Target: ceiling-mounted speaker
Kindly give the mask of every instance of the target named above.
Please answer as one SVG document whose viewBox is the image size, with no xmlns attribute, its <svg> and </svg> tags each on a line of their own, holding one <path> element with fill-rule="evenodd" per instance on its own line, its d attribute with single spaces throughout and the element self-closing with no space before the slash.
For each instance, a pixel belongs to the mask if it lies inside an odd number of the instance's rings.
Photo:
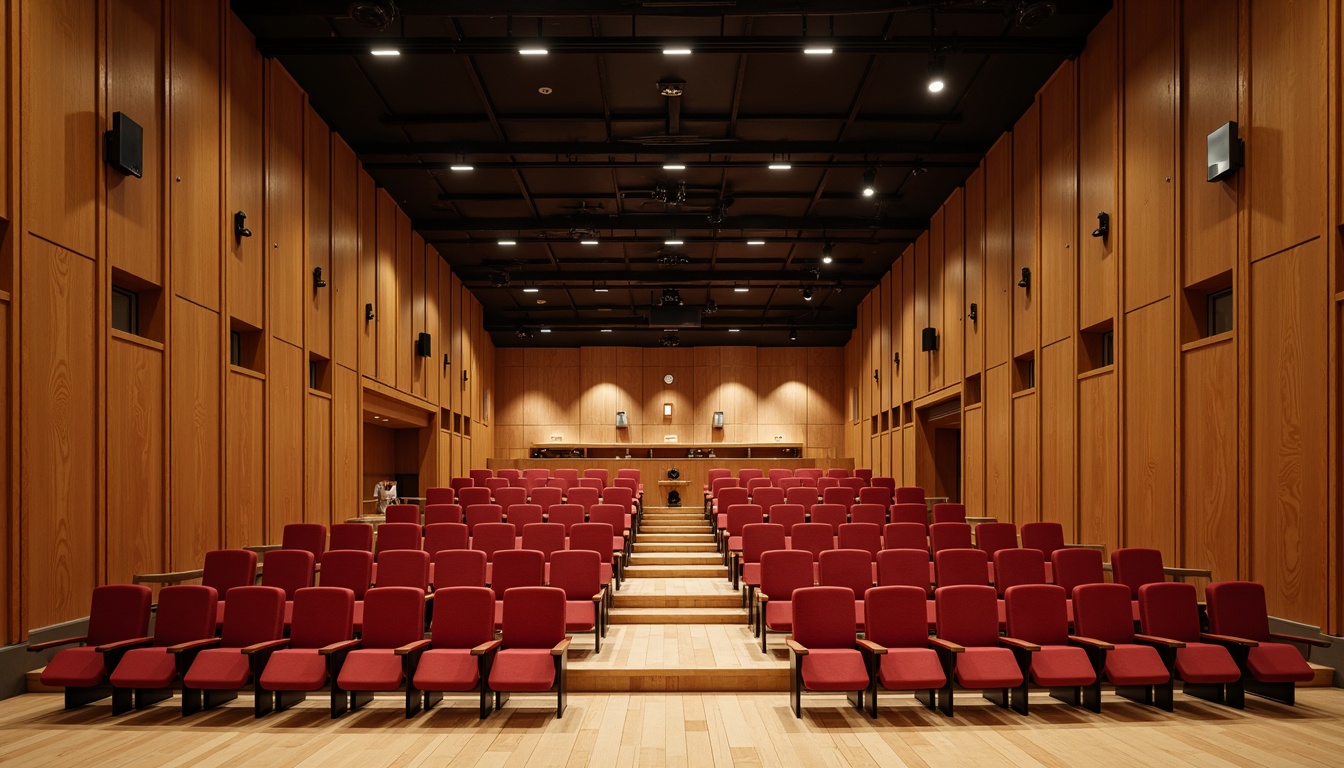
<svg viewBox="0 0 1344 768">
<path fill-rule="evenodd" d="M 106 149 L 106 162 L 123 175 L 141 178 L 143 173 L 143 130 L 141 126 L 121 112 L 114 112 L 112 120 L 112 128 L 105 133 Z"/>
<path fill-rule="evenodd" d="M 432 356 L 432 343 L 431 334 L 423 332 L 418 334 L 415 345 L 415 352 L 420 357 L 428 358 Z"/>
<path fill-rule="evenodd" d="M 1230 121 L 1208 135 L 1206 140 L 1207 162 L 1207 181 L 1214 182 L 1231 176 L 1244 165 L 1244 141 L 1238 137 L 1238 124 L 1234 121 Z"/>
<path fill-rule="evenodd" d="M 938 347 L 938 337 L 936 329 L 932 327 L 927 327 L 922 330 L 921 343 L 921 350 L 926 352 L 937 351 Z"/>
</svg>

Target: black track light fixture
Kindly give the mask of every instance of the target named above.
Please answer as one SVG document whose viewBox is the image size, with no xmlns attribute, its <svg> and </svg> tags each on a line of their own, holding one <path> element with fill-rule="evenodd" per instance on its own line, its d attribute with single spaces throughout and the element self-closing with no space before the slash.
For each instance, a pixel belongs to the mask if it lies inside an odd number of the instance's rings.
<svg viewBox="0 0 1344 768">
<path fill-rule="evenodd" d="M 863 178 L 863 184 L 862 193 L 864 197 L 870 197 L 874 196 L 876 191 L 875 186 L 875 182 L 877 173 L 876 168 L 870 168 L 865 171 Z"/>
<path fill-rule="evenodd" d="M 930 93 L 939 93 L 945 89 L 945 62 L 942 56 L 935 54 L 929 59 L 928 70 L 928 76 L 927 87 Z"/>
<path fill-rule="evenodd" d="M 797 341 L 798 337 L 798 333 L 796 328 L 790 329 L 789 338 L 790 341 Z"/>
<path fill-rule="evenodd" d="M 813 298 L 813 291 L 811 287 L 806 287 L 802 289 L 802 296 L 805 301 L 811 301 Z"/>
<path fill-rule="evenodd" d="M 833 261 L 833 255 L 834 243 L 826 243 L 821 250 L 821 262 L 824 264 L 831 264 Z"/>
</svg>

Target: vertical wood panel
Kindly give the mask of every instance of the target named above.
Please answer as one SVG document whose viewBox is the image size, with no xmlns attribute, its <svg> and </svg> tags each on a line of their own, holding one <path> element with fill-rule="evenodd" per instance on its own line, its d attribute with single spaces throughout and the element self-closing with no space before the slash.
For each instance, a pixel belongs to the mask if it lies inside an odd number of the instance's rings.
<svg viewBox="0 0 1344 768">
<path fill-rule="evenodd" d="M 414 392 L 411 371 L 413 351 L 409 340 L 413 337 L 414 273 L 412 267 L 414 261 L 415 243 L 408 216 L 396 207 L 396 244 L 395 275 L 396 291 L 390 319 L 393 324 L 392 347 L 395 357 L 396 387 L 403 392 Z"/>
<path fill-rule="evenodd" d="M 361 169 L 358 174 L 357 188 L 358 196 L 358 259 L 359 281 L 358 320 L 360 333 L 359 338 L 359 370 L 363 376 L 378 377 L 377 321 L 366 319 L 366 309 L 371 306 L 375 312 L 379 298 L 378 289 L 380 242 L 378 235 L 378 198 L 376 188 L 371 177 Z"/>
<path fill-rule="evenodd" d="M 103 128 L 97 118 L 97 3 L 93 0 L 55 0 L 23 5 L 22 21 L 25 44 L 21 49 L 22 104 L 20 108 L 24 179 L 18 204 L 22 205 L 26 230 L 71 251 L 91 257 L 96 254 L 95 208 L 102 171 L 100 142 Z"/>
<path fill-rule="evenodd" d="M 928 384 L 928 391 L 936 391 L 944 386 L 944 367 L 943 360 L 947 353 L 945 346 L 949 328 L 943 321 L 943 267 L 945 251 L 945 208 L 940 208 L 934 215 L 930 223 L 927 264 L 928 268 L 926 281 L 922 281 L 927 297 L 927 324 L 936 329 L 939 342 L 937 350 L 926 355 L 929 367 Z"/>
<path fill-rule="evenodd" d="M 361 434 L 360 379 L 358 372 L 337 364 L 334 371 L 333 384 L 333 419 L 332 440 L 334 484 L 332 494 L 332 504 L 325 522 L 329 524 L 340 522 L 359 511 L 362 487 L 360 468 L 360 438 Z"/>
<path fill-rule="evenodd" d="M 169 518 L 170 542 L 170 568 L 198 568 L 206 551 L 219 547 L 221 522 L 221 383 L 219 371 L 222 360 L 220 318 L 216 313 L 183 299 L 174 299 L 170 337 L 171 413 L 171 457 L 170 466 L 171 502 Z"/>
<path fill-rule="evenodd" d="M 1040 238 L 1039 257 L 1041 280 L 1033 289 L 1040 298 L 1039 304 L 1042 347 L 1072 335 L 1075 328 L 1074 308 L 1077 299 L 1078 221 L 1078 181 L 1076 68 L 1073 62 L 1066 61 L 1042 91 L 1039 100 L 1041 113 Z"/>
<path fill-rule="evenodd" d="M 267 385 L 267 457 L 268 461 L 266 537 L 270 542 L 280 541 L 284 524 L 305 521 L 304 484 L 305 469 L 304 424 L 307 371 L 303 349 L 273 338 L 270 343 L 270 364 Z"/>
<path fill-rule="evenodd" d="M 1033 391 L 1014 395 L 1012 401 L 1012 496 L 1013 500 L 1012 521 L 1019 525 L 1040 519 L 1039 504 L 1039 427 L 1036 395 Z"/>
<path fill-rule="evenodd" d="M 359 221 L 359 167 L 353 151 L 338 136 L 332 135 L 331 266 L 329 283 L 332 311 L 332 361 L 353 369 L 359 366 L 359 341 L 363 315 L 359 289 L 360 244 Z"/>
<path fill-rule="evenodd" d="M 1324 625 L 1326 618 L 1328 548 L 1328 452 L 1327 395 L 1328 319 L 1327 268 L 1323 242 L 1319 240 L 1251 264 L 1251 352 L 1250 477 L 1249 578 L 1265 583 L 1270 614 Z"/>
<path fill-rule="evenodd" d="M 1239 573 L 1238 468 L 1238 447 L 1236 390 L 1227 384 L 1237 380 L 1235 343 L 1228 341 L 1182 354 L 1181 467 L 1182 521 L 1181 555 L 1183 565 L 1212 569 L 1215 580 L 1236 579 Z"/>
<path fill-rule="evenodd" d="M 942 286 L 943 337 L 940 341 L 940 353 L 943 369 L 943 385 L 952 385 L 963 378 L 963 360 L 965 341 L 965 320 L 966 304 L 964 300 L 965 202 L 963 188 L 957 188 L 950 196 L 945 206 L 946 211 Z"/>
<path fill-rule="evenodd" d="M 898 407 L 906 400 L 900 366 L 896 364 L 896 356 L 902 352 L 902 345 L 906 330 L 903 325 L 902 299 L 904 294 L 904 275 L 899 263 L 893 265 L 890 273 L 892 277 L 890 287 L 891 292 L 888 311 L 890 346 L 885 355 L 879 362 L 879 367 L 890 380 L 891 408 Z"/>
<path fill-rule="evenodd" d="M 969 516 L 984 516 L 986 507 L 985 472 L 986 455 L 983 405 L 964 410 L 962 420 L 963 459 L 962 464 L 962 502 L 966 507 Z"/>
<path fill-rule="evenodd" d="M 1125 230 L 1125 309 L 1132 310 L 1171 295 L 1175 243 L 1176 109 L 1176 33 L 1175 6 L 1162 0 L 1141 0 L 1122 5 L 1124 16 L 1123 84 L 1124 112 L 1124 184 L 1123 219 L 1118 222 Z"/>
<path fill-rule="evenodd" d="M 264 423 L 265 382 L 246 373 L 230 372 L 226 380 L 226 414 L 225 435 L 228 478 L 225 489 L 224 545 L 230 547 L 239 547 L 273 542 L 265 537 L 263 528 L 266 493 Z"/>
<path fill-rule="evenodd" d="M 1016 278 L 1010 279 L 1013 257 L 1012 136 L 1006 133 L 991 149 L 985 159 L 985 257 L 981 283 L 984 299 L 979 321 L 985 335 L 984 366 L 988 369 L 1007 362 L 1010 355 L 1012 319 L 1012 291 L 1016 289 Z"/>
<path fill-rule="evenodd" d="M 1116 189 L 1117 159 L 1119 143 L 1118 118 L 1119 112 L 1118 13 L 1108 13 L 1089 36 L 1087 45 L 1079 58 L 1079 177 L 1078 294 L 1079 328 L 1089 328 L 1116 317 L 1119 223 Z M 1114 215 L 1115 227 L 1108 238 L 1096 238 L 1089 236 L 1096 226 L 1098 211 Z"/>
<path fill-rule="evenodd" d="M 156 285 L 161 285 L 163 174 L 162 152 L 163 90 L 162 1 L 158 0 L 139 2 L 117 0 L 108 6 L 107 59 L 107 113 L 121 112 L 134 118 L 143 128 L 143 178 L 128 177 L 106 166 L 106 221 L 107 253 L 113 267 L 133 274 Z"/>
<path fill-rule="evenodd" d="M 403 334 L 407 346 L 410 369 L 409 386 L 405 389 L 422 398 L 426 396 L 425 378 L 426 368 L 426 359 L 418 356 L 413 347 L 419 333 L 426 331 L 425 303 L 425 248 L 423 238 L 417 233 L 413 235 L 410 257 L 412 294 L 410 303 L 411 315 L 410 328 Z"/>
<path fill-rule="evenodd" d="M 442 368 L 443 337 L 439 332 L 440 321 L 439 312 L 439 274 L 441 269 L 448 269 L 437 250 L 427 246 L 425 250 L 425 269 L 424 286 L 425 316 L 422 329 L 431 335 L 431 356 L 421 361 L 426 397 L 429 401 L 436 404 L 440 402 L 440 372 Z"/>
<path fill-rule="evenodd" d="M 379 188 L 377 192 L 376 289 L 374 330 L 376 335 L 376 376 L 382 383 L 396 387 L 397 348 L 396 339 L 398 315 L 397 300 L 398 294 L 396 262 L 397 232 L 397 209 L 393 200 L 385 189 Z"/>
<path fill-rule="evenodd" d="M 0 591 L 0 643 L 11 644 L 17 640 L 12 629 L 14 625 L 11 602 L 19 600 L 21 595 L 12 585 L 17 583 L 16 575 L 19 546 L 11 532 L 17 532 L 18 526 L 14 505 L 10 503 L 10 476 L 11 458 L 7 454 L 0 469 L 0 498 L 5 500 L 3 510 L 0 514 L 0 572 L 11 586 Z M 10 367 L 0 367 L 0 402 L 7 404 L 0 411 L 0 437 L 7 450 L 11 444 L 10 409 L 11 397 L 15 390 L 10 381 Z M 9 360 L 10 346 L 10 327 L 11 305 L 7 299 L 0 302 L 0 360 Z M 6 23 L 0 19 L 0 33 L 6 33 Z"/>
<path fill-rule="evenodd" d="M 264 66 L 251 31 L 231 12 L 228 16 L 228 46 L 227 51 L 228 147 L 227 208 L 221 215 L 230 225 L 234 213 L 241 211 L 248 215 L 247 225 L 254 232 L 252 237 L 226 237 L 228 314 L 255 328 L 264 328 L 266 291 L 265 260 L 267 254 L 263 180 L 264 110 Z"/>
<path fill-rule="evenodd" d="M 306 409 L 304 424 L 304 462 L 303 491 L 305 507 L 304 522 L 329 523 L 331 519 L 332 497 L 332 422 L 333 405 L 332 399 L 321 394 L 309 393 L 305 397 Z"/>
<path fill-rule="evenodd" d="M 915 320 L 915 249 L 913 244 L 907 248 L 898 262 L 901 273 L 901 356 L 900 370 L 903 402 L 909 402 L 914 399 L 916 391 L 917 356 L 923 354 L 918 352 L 917 339 L 920 327 Z"/>
<path fill-rule="evenodd" d="M 1077 456 L 1074 431 L 1075 355 L 1074 341 L 1071 337 L 1042 348 L 1036 372 L 1038 385 L 1040 416 L 1040 520 L 1062 523 L 1067 541 L 1075 543 L 1077 532 L 1075 505 L 1074 473 Z"/>
<path fill-rule="evenodd" d="M 913 396 L 917 398 L 929 392 L 931 364 L 931 353 L 922 351 L 921 342 L 923 329 L 930 326 L 929 299 L 929 232 L 925 231 L 916 241 L 913 254 L 914 274 L 914 283 L 911 297 L 913 302 L 913 320 L 915 332 L 915 344 Z"/>
<path fill-rule="evenodd" d="M 1120 547 L 1119 508 L 1119 440 L 1116 375 L 1109 369 L 1103 373 L 1086 377 L 1078 383 L 1078 425 L 1079 543 L 1100 544 L 1108 551 Z"/>
<path fill-rule="evenodd" d="M 1175 337 L 1172 302 L 1169 298 L 1128 314 L 1124 336 L 1124 357 L 1127 373 L 1124 379 L 1125 510 L 1124 514 L 1125 546 L 1150 547 L 1162 550 L 1166 559 L 1174 560 L 1176 556 L 1175 477 Z"/>
<path fill-rule="evenodd" d="M 170 185 L 169 251 L 173 259 L 173 285 L 177 294 L 211 310 L 220 309 L 220 279 L 219 256 L 222 243 L 221 188 L 221 67 L 220 0 L 173 0 L 170 6 L 171 36 L 169 86 L 169 158 Z"/>
<path fill-rule="evenodd" d="M 1013 414 L 1011 395 L 1011 378 L 1009 366 L 1005 364 L 991 368 L 985 372 L 983 386 L 984 407 L 985 493 L 985 514 L 1006 521 L 1013 519 L 1013 494 L 1012 455 L 1014 448 L 1011 435 Z"/>
<path fill-rule="evenodd" d="M 1191 285 L 1232 269 L 1237 255 L 1237 234 L 1238 177 L 1212 184 L 1207 182 L 1207 153 L 1198 151 L 1205 143 L 1207 134 L 1236 115 L 1238 108 L 1238 49 L 1227 42 L 1238 39 L 1238 14 L 1228 12 L 1227 4 L 1214 0 L 1186 0 L 1183 6 L 1183 123 L 1182 144 L 1187 148 L 1182 175 L 1183 203 L 1181 238 L 1184 267 L 1182 275 L 1185 285 Z"/>
<path fill-rule="evenodd" d="M 164 363 L 162 351 L 115 338 L 108 345 L 108 400 L 112 405 L 107 412 L 107 551 L 104 578 L 107 583 L 127 583 L 134 574 L 159 571 L 165 564 L 163 549 L 164 503 Z"/>
<path fill-rule="evenodd" d="M 270 306 L 270 330 L 273 336 L 294 345 L 302 346 L 305 302 L 311 286 L 311 279 L 304 281 L 304 189 L 305 95 L 276 59 L 270 59 L 266 64 L 268 79 L 266 122 L 266 213 L 264 243 L 268 268 L 268 298 Z"/>
<path fill-rule="evenodd" d="M 96 359 L 95 322 L 88 308 L 97 305 L 95 262 L 34 237 L 25 239 L 20 284 L 24 313 L 19 353 L 20 424 L 34 426 L 23 433 L 19 487 L 40 493 L 42 512 L 27 515 L 26 591 L 28 628 L 38 628 L 85 615 L 89 591 L 97 582 L 96 534 L 97 496 L 95 488 L 97 473 L 95 363 Z"/>
<path fill-rule="evenodd" d="M 1040 140 L 1040 112 L 1038 99 L 1015 125 L 1012 136 L 1012 270 L 1009 278 L 1013 319 L 1012 326 L 1012 355 L 1016 357 L 1033 352 L 1037 343 L 1037 296 L 1042 282 L 1053 278 L 1041 275 L 1038 266 L 1037 250 L 1039 241 L 1037 234 L 1039 206 Z M 1032 271 L 1031 288 L 1024 289 L 1017 286 L 1024 268 Z"/>
<path fill-rule="evenodd" d="M 328 359 L 332 357 L 332 331 L 331 326 L 332 298 L 331 283 L 333 276 L 331 252 L 331 195 L 332 178 L 331 155 L 331 133 L 326 125 L 311 107 L 305 104 L 305 221 L 306 227 L 305 240 L 307 256 L 304 266 L 308 318 L 305 329 L 308 350 Z M 322 268 L 328 288 L 315 288 L 311 276 L 316 267 Z"/>
<path fill-rule="evenodd" d="M 968 177 L 965 187 L 966 193 L 965 235 L 964 298 L 967 312 L 971 303 L 977 304 L 977 317 L 982 319 L 985 306 L 983 291 L 983 274 L 985 238 L 985 190 L 984 163 Z M 968 319 L 965 324 L 965 359 L 964 372 L 967 377 L 982 372 L 983 366 L 985 334 L 981 319 L 973 322 Z"/>
</svg>

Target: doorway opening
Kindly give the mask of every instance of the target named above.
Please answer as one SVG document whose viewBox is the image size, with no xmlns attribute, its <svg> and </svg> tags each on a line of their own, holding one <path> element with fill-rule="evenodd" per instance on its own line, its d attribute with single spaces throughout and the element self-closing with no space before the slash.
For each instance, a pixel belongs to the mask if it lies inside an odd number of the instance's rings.
<svg viewBox="0 0 1344 768">
<path fill-rule="evenodd" d="M 926 496 L 934 498 L 945 498 L 951 502 L 960 502 L 962 498 L 962 480 L 961 399 L 959 395 L 916 409 L 916 482 L 925 489 Z"/>
</svg>

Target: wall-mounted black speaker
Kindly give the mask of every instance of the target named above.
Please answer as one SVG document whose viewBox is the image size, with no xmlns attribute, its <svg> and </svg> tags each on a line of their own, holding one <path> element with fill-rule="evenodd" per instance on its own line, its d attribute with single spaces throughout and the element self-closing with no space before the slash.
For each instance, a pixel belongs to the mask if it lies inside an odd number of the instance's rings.
<svg viewBox="0 0 1344 768">
<path fill-rule="evenodd" d="M 112 128 L 105 133 L 106 149 L 106 161 L 116 170 L 125 175 L 141 178 L 143 173 L 143 130 L 141 126 L 121 112 L 114 112 L 112 120 Z"/>
<path fill-rule="evenodd" d="M 1238 137 L 1238 124 L 1234 121 L 1230 121 L 1207 135 L 1207 181 L 1212 182 L 1229 177 L 1244 165 L 1244 142 Z"/>
<path fill-rule="evenodd" d="M 921 350 L 926 352 L 938 350 L 938 337 L 936 329 L 932 327 L 927 327 L 922 330 L 921 345 Z"/>
<path fill-rule="evenodd" d="M 418 356 L 427 358 L 432 356 L 432 349 L 431 334 L 422 332 L 418 335 L 415 346 L 415 351 Z"/>
</svg>

